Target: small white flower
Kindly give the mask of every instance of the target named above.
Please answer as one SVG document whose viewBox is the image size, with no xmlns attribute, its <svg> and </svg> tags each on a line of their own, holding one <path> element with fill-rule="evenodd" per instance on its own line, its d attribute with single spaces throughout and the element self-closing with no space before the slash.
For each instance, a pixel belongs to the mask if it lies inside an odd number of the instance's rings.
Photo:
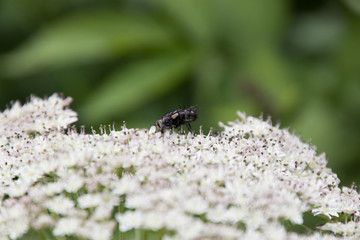
<svg viewBox="0 0 360 240">
<path fill-rule="evenodd" d="M 14 204 L 10 204 L 4 208 L 0 208 L 2 217 L 3 216 L 6 216 L 6 219 L 13 220 L 23 219 L 27 219 L 27 211 L 26 206 L 20 203 L 14 202 Z"/>
<path fill-rule="evenodd" d="M 116 215 L 116 219 L 119 223 L 119 229 L 121 232 L 125 232 L 130 230 L 133 229 L 138 228 L 142 226 L 144 222 L 144 216 L 142 213 L 135 211 L 128 211 L 123 214 L 118 214 Z"/>
<path fill-rule="evenodd" d="M 74 173 L 71 175 L 66 179 L 65 180 L 63 184 L 64 184 L 64 188 L 67 192 L 72 193 L 73 193 L 80 189 L 84 183 L 84 181 L 82 177 L 75 173 Z"/>
<path fill-rule="evenodd" d="M 186 226 L 192 223 L 193 219 L 185 213 L 182 211 L 172 209 L 174 210 L 171 210 L 167 211 L 164 220 L 164 224 L 167 229 L 174 229 L 172 230 L 184 228 Z"/>
<path fill-rule="evenodd" d="M 101 198 L 101 202 L 114 206 L 118 205 L 119 203 L 119 196 L 108 191 L 103 191 L 101 195 L 100 196 Z"/>
<path fill-rule="evenodd" d="M 195 197 L 190 198 L 186 201 L 185 201 L 183 206 L 185 211 L 195 214 L 201 214 L 205 213 L 208 209 L 208 204 L 204 199 L 199 196 L 195 196 Z"/>
<path fill-rule="evenodd" d="M 94 224 L 93 224 L 92 228 L 89 229 L 89 236 L 88 234 L 89 239 L 96 240 L 110 240 L 113 234 L 113 228 L 114 224 L 102 224 L 96 223 Z"/>
<path fill-rule="evenodd" d="M 351 236 L 358 231 L 360 231 L 356 229 L 360 226 L 356 223 L 352 221 L 347 222 L 349 223 L 336 222 L 338 223 L 327 223 L 319 228 L 323 229 L 321 230 L 328 230 L 338 234 L 341 234 L 345 236 Z"/>
<path fill-rule="evenodd" d="M 209 220 L 216 223 L 217 222 L 223 222 L 225 220 L 225 216 L 226 208 L 223 206 L 220 205 L 210 209 L 209 210 L 206 215 Z"/>
<path fill-rule="evenodd" d="M 121 195 L 133 192 L 134 191 L 140 186 L 139 182 L 131 176 L 124 175 L 120 180 L 116 182 L 112 182 L 111 185 L 115 185 L 112 187 L 114 188 L 113 193 L 120 195 Z"/>
<path fill-rule="evenodd" d="M 30 184 L 36 181 L 40 178 L 42 177 L 43 172 L 41 168 L 39 168 L 35 165 L 31 166 L 25 166 L 25 167 L 21 169 L 21 176 L 22 180 L 30 183 Z"/>
<path fill-rule="evenodd" d="M 102 199 L 100 194 L 87 194 L 79 197 L 77 201 L 78 201 L 80 209 L 81 208 L 88 208 L 95 207 L 99 205 L 100 205 Z"/>
<path fill-rule="evenodd" d="M 268 224 L 266 217 L 272 217 L 270 216 L 266 216 L 260 209 L 252 212 L 248 212 L 248 214 L 245 218 L 246 221 L 246 225 L 247 229 L 257 229 Z"/>
<path fill-rule="evenodd" d="M 150 209 L 152 208 L 154 203 L 154 198 L 153 200 L 154 195 L 145 194 L 143 195 L 138 194 L 138 195 L 131 196 L 127 197 L 125 204 L 126 207 L 129 208 L 134 208 L 134 209 L 138 208 L 145 209 Z"/>
<path fill-rule="evenodd" d="M 49 196 L 52 196 L 56 194 L 61 193 L 64 189 L 64 184 L 63 184 L 60 182 L 51 182 L 41 187 L 40 191 Z"/>
<path fill-rule="evenodd" d="M 315 216 L 321 214 L 325 215 L 326 216 L 330 219 L 331 219 L 333 215 L 335 217 L 339 217 L 339 216 L 338 212 L 341 212 L 341 210 L 337 208 L 334 208 L 325 203 L 325 204 L 316 208 L 312 210 L 312 212 Z"/>
<path fill-rule="evenodd" d="M 111 215 L 112 214 L 113 206 L 109 204 L 100 203 L 102 204 L 100 205 L 96 208 L 94 213 L 92 217 L 96 220 L 104 220 L 108 219 Z"/>
<path fill-rule="evenodd" d="M 55 225 L 54 224 L 54 220 L 50 215 L 46 214 L 42 214 L 36 218 L 34 222 L 32 222 L 32 226 L 36 229 L 40 229 L 46 227 Z"/>
<path fill-rule="evenodd" d="M 61 218 L 56 225 L 54 231 L 53 230 L 54 235 L 59 236 L 61 236 L 75 234 L 78 230 L 80 226 L 81 222 L 81 220 L 76 218 Z"/>
<path fill-rule="evenodd" d="M 66 215 L 70 213 L 70 212 L 74 206 L 74 202 L 68 198 L 63 196 L 57 196 L 52 199 L 47 200 L 44 205 L 50 210 L 55 213 L 60 214 Z"/>
<path fill-rule="evenodd" d="M 24 195 L 29 188 L 29 183 L 19 179 L 17 182 L 11 182 L 8 187 L 7 187 L 5 191 L 9 196 L 14 197 L 19 197 Z"/>
<path fill-rule="evenodd" d="M 159 213 L 155 212 L 147 212 L 149 213 L 145 214 L 143 221 L 143 226 L 145 229 L 149 229 L 155 231 L 156 231 L 164 227 L 165 222 L 163 217 L 164 213 L 163 212 Z"/>
<path fill-rule="evenodd" d="M 16 239 L 23 235 L 28 230 L 29 226 L 28 219 L 26 218 L 21 218 L 16 221 L 10 222 L 7 223 L 7 230 L 9 231 L 8 234 L 11 239 Z"/>
</svg>

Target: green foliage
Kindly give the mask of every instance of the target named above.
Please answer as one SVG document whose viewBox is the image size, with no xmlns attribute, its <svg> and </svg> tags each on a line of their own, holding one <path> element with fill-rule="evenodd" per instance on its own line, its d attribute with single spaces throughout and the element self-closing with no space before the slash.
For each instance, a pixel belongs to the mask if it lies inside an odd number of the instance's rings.
<svg viewBox="0 0 360 240">
<path fill-rule="evenodd" d="M 148 1 L 142 0 L 102 1 L 98 0 L 84 1 L 7 0 L 0 2 L 0 100 L 3 109 L 11 99 L 22 99 L 32 93 L 42 96 L 61 92 L 74 98 L 73 108 L 79 112 L 79 125 L 109 124 L 126 120 L 131 127 L 149 127 L 167 111 L 196 104 L 205 108 L 199 112 L 200 116 L 194 127 L 203 125 L 206 132 L 211 126 L 218 130 L 217 122 L 233 119 L 237 109 L 256 115 L 270 115 L 276 120 L 281 119 L 283 127 L 290 126 L 305 139 L 319 147 L 319 152 L 327 152 L 330 165 L 345 183 L 358 182 L 360 150 L 357 145 L 360 140 L 360 67 L 360 8 L 357 0 L 330 1 L 295 1 L 275 0 L 270 3 L 264 0 L 254 1 L 250 0 Z"/>
<path fill-rule="evenodd" d="M 19 77 L 45 69 L 49 70 L 59 68 L 63 68 L 90 63 L 96 63 L 107 60 L 120 57 L 130 52 L 143 50 L 149 48 L 163 47 L 170 42 L 170 37 L 166 30 L 158 26 L 149 19 L 145 17 L 127 14 L 112 10 L 99 10 L 95 10 L 82 12 L 58 21 L 43 29 L 20 47 L 5 58 L 3 67 L 5 74 Z"/>
<path fill-rule="evenodd" d="M 188 71 L 190 58 L 185 53 L 179 53 L 172 56 L 163 56 L 142 61 L 129 66 L 125 69 L 121 68 L 118 72 L 114 72 L 98 90 L 94 94 L 90 96 L 85 104 L 80 110 L 80 114 L 87 119 L 93 119 L 94 121 L 103 120 L 108 117 L 113 115 L 114 109 L 121 112 L 125 112 L 146 102 L 150 101 L 158 96 L 174 89 L 180 82 L 184 74 Z M 151 86 L 158 86 L 156 89 Z"/>
<path fill-rule="evenodd" d="M 291 223 L 291 221 L 285 219 L 281 219 L 280 221 L 285 227 L 288 232 L 294 232 L 307 235 L 312 234 L 316 231 L 319 226 L 323 225 L 328 222 L 329 222 L 329 219 L 325 216 L 315 216 L 310 212 L 306 212 L 303 214 L 303 218 L 304 222 L 300 225 Z"/>
</svg>

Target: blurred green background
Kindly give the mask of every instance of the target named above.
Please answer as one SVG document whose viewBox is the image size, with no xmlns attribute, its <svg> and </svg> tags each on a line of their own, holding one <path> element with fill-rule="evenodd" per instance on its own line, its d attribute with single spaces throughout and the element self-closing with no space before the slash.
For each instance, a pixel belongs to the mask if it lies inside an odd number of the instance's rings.
<svg viewBox="0 0 360 240">
<path fill-rule="evenodd" d="M 116 122 L 119 130 L 124 119 L 130 127 L 149 127 L 167 111 L 196 104 L 202 107 L 198 121 L 193 124 L 195 129 L 203 125 L 205 132 L 211 126 L 219 130 L 218 121 L 225 122 L 236 119 L 236 109 L 255 116 L 271 116 L 274 122 L 280 121 L 282 127 L 288 127 L 303 139 L 317 146 L 320 152 L 326 152 L 330 166 L 338 174 L 343 184 L 360 183 L 360 0 L 329 1 L 321 0 L 299 0 L 295 1 L 277 0 L 183 0 L 179 1 L 167 0 L 146 1 L 140 0 L 1 0 L 0 5 L 0 103 L 2 111 L 10 101 L 18 99 L 24 102 L 27 96 L 34 94 L 42 97 L 58 91 L 75 99 L 71 107 L 79 113 L 79 125 L 94 126 Z"/>
</svg>

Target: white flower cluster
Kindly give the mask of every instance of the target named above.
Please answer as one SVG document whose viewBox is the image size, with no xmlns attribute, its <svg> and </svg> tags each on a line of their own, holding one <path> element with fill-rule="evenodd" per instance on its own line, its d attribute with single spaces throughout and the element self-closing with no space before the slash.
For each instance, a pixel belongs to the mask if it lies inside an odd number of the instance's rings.
<svg viewBox="0 0 360 240">
<path fill-rule="evenodd" d="M 22 106 L 17 103 L 0 115 L 0 239 L 18 239 L 30 230 L 50 229 L 55 236 L 71 235 L 91 239 L 110 239 L 115 231 L 125 232 L 140 229 L 163 232 L 163 239 L 277 239 L 358 239 L 360 235 L 359 222 L 359 194 L 352 188 L 338 188 L 339 178 L 326 166 L 327 162 L 324 155 L 317 156 L 315 149 L 287 131 L 273 126 L 268 122 L 238 113 L 241 119 L 226 125 L 220 124 L 225 130 L 218 135 L 164 133 L 156 132 L 155 127 L 144 129 L 128 129 L 124 126 L 120 132 L 111 127 L 108 134 L 103 128 L 101 134 L 90 134 L 60 131 L 76 120 L 76 113 L 68 109 L 71 99 L 62 99 L 56 94 L 45 100 L 33 97 L 30 102 Z M 328 216 L 328 223 L 306 235 L 289 231 L 285 226 L 284 221 L 294 225 L 303 223 L 304 212 Z"/>
<path fill-rule="evenodd" d="M 77 121 L 77 113 L 66 107 L 72 102 L 72 98 L 69 97 L 65 99 L 60 98 L 58 94 L 55 94 L 45 100 L 34 96 L 30 96 L 30 102 L 22 106 L 19 101 L 14 102 L 11 109 L 6 109 L 4 112 L 0 113 L 0 136 L 17 132 L 22 133 L 43 133 L 47 131 L 58 130 L 65 128 L 70 124 Z"/>
</svg>

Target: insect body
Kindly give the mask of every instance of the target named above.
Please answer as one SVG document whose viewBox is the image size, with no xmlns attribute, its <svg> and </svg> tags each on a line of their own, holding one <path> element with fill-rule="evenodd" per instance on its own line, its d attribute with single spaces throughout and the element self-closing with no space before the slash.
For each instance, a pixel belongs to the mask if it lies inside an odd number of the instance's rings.
<svg viewBox="0 0 360 240">
<path fill-rule="evenodd" d="M 176 128 L 182 125 L 186 125 L 188 129 L 188 130 L 192 132 L 192 129 L 190 125 L 190 122 L 194 121 L 198 118 L 196 111 L 199 109 L 195 106 L 194 106 L 184 109 L 178 109 L 165 114 L 161 119 L 156 122 L 157 127 L 159 128 L 161 132 L 164 132 L 164 129 L 169 129 Z"/>
</svg>

